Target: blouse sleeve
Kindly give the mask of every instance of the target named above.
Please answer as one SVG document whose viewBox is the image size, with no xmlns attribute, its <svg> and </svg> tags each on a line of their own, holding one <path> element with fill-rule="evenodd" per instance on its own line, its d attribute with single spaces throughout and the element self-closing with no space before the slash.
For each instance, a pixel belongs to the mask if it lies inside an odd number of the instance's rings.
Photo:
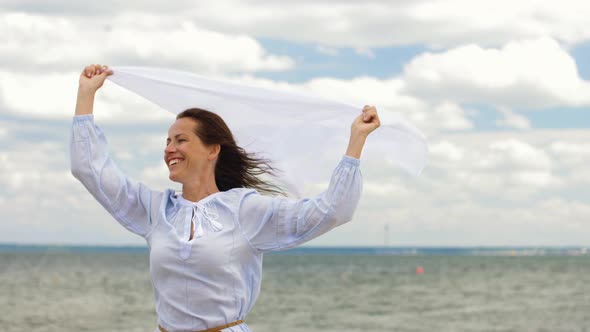
<svg viewBox="0 0 590 332">
<path fill-rule="evenodd" d="M 263 196 L 253 191 L 245 195 L 240 205 L 239 216 L 239 221 L 245 236 L 253 248 L 264 252 L 290 249 L 311 240 L 351 220 L 359 200 L 362 189 L 362 177 L 360 171 L 360 160 L 344 155 L 333 173 L 327 190 L 315 197 L 298 200 L 282 197 L 273 197 Z"/>
<path fill-rule="evenodd" d="M 152 191 L 143 184 L 130 181 L 118 168 L 109 155 L 106 138 L 99 127 L 94 124 L 93 115 L 79 115 L 74 117 L 72 129 L 71 144 L 71 170 L 74 177 L 78 179 L 103 207 L 123 226 L 130 231 L 144 237 L 148 234 L 152 224 L 150 215 L 152 195 Z"/>
</svg>

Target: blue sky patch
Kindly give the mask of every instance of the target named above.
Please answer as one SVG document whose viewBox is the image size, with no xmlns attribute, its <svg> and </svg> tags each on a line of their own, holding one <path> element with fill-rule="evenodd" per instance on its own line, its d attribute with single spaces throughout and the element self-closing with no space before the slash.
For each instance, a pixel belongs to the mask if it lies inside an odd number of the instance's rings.
<svg viewBox="0 0 590 332">
<path fill-rule="evenodd" d="M 577 65 L 579 74 L 583 80 L 590 80 L 590 42 L 582 43 L 582 44 L 578 45 L 569 52 L 575 58 Z"/>
<path fill-rule="evenodd" d="M 386 79 L 400 74 L 404 65 L 417 55 L 427 50 L 421 46 L 412 46 L 381 48 L 370 49 L 371 56 L 361 54 L 352 48 L 336 48 L 324 47 L 329 52 L 334 51 L 336 54 L 327 54 L 319 50 L 322 47 L 316 44 L 296 43 L 272 39 L 260 39 L 262 46 L 270 53 L 278 55 L 287 55 L 293 58 L 296 64 L 294 69 L 282 72 L 258 72 L 257 76 L 280 81 L 287 81 L 293 83 L 301 83 L 317 77 L 330 77 L 338 79 L 350 79 L 361 76 L 369 76 L 381 79 Z"/>
</svg>

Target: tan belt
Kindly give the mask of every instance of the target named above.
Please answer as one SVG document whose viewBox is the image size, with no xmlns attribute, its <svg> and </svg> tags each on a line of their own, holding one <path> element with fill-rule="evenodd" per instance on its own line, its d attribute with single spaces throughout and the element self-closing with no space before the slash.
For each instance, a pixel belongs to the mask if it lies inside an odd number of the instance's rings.
<svg viewBox="0 0 590 332">
<path fill-rule="evenodd" d="M 232 322 L 224 325 L 218 326 L 204 330 L 196 331 L 194 332 L 219 332 L 224 329 L 230 327 L 238 325 L 244 323 L 244 320 L 237 320 L 239 321 Z M 170 332 L 159 325 L 158 326 L 159 330 L 162 332 Z"/>
</svg>

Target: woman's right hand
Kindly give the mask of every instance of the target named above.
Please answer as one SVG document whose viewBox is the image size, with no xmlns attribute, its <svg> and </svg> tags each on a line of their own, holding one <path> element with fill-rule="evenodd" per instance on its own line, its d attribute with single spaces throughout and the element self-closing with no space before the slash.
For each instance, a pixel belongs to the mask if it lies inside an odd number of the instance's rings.
<svg viewBox="0 0 590 332">
<path fill-rule="evenodd" d="M 97 64 L 86 66 L 80 75 L 79 82 L 79 86 L 75 112 L 76 115 L 85 115 L 93 113 L 93 108 L 95 93 L 103 84 L 107 76 L 113 74 L 113 71 L 106 66 Z"/>
<path fill-rule="evenodd" d="M 107 76 L 112 75 L 114 72 L 105 65 L 95 64 L 86 66 L 80 75 L 79 82 L 79 90 L 83 90 L 85 93 L 89 93 L 94 94 L 103 84 Z"/>
</svg>

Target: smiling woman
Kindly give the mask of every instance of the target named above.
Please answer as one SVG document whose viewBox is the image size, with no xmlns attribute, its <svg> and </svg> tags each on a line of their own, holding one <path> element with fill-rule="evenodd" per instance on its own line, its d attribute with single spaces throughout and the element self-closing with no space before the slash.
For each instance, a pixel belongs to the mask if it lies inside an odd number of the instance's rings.
<svg viewBox="0 0 590 332">
<path fill-rule="evenodd" d="M 78 97 L 72 132 L 71 151 L 72 173 L 121 225 L 146 240 L 150 255 L 150 273 L 153 284 L 159 325 L 156 331 L 250 331 L 244 320 L 259 295 L 261 283 L 263 253 L 296 247 L 327 232 L 335 227 L 351 220 L 360 197 L 362 184 L 359 158 L 367 136 L 380 125 L 375 108 L 367 106 L 353 122 L 348 149 L 333 173 L 328 189 L 315 197 L 297 200 L 278 195 L 262 196 L 257 191 L 276 193 L 277 188 L 260 180 L 257 176 L 273 170 L 268 161 L 254 158 L 237 146 L 232 134 L 221 118 L 215 114 L 201 109 L 190 109 L 180 113 L 168 131 L 164 159 L 170 171 L 170 180 L 183 184 L 181 193 L 170 190 L 158 192 L 128 179 L 117 167 L 109 156 L 105 137 L 92 118 L 94 96 L 112 70 L 105 66 L 93 65 L 85 68 L 80 77 Z"/>
</svg>

